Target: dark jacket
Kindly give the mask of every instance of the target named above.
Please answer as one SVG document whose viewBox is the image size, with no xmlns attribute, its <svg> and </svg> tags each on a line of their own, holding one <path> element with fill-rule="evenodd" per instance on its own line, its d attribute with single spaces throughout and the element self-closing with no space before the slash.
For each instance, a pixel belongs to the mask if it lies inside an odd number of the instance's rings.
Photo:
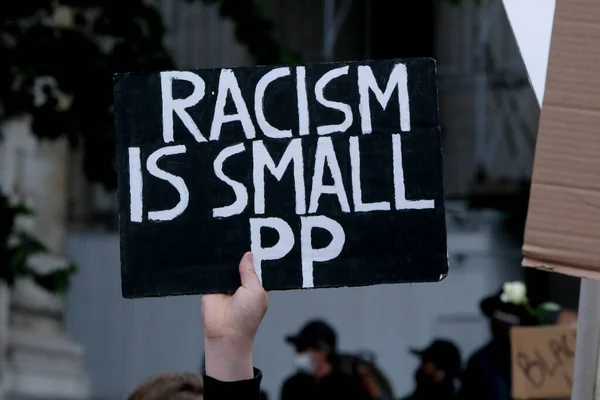
<svg viewBox="0 0 600 400">
<path fill-rule="evenodd" d="M 508 342 L 503 342 L 493 341 L 472 355 L 468 363 L 463 379 L 461 391 L 459 396 L 460 400 L 509 400 L 512 398 L 511 391 L 511 367 L 510 346 Z"/>
<path fill-rule="evenodd" d="M 294 375 L 287 379 L 282 388 L 281 395 L 281 400 L 330 400 L 334 399 L 353 400 L 370 400 L 358 379 L 335 368 L 331 373 L 317 382 L 312 376 L 299 373 Z"/>
<path fill-rule="evenodd" d="M 406 397 L 401 398 L 400 400 L 455 400 L 456 396 L 451 394 L 445 395 L 447 396 L 442 396 L 432 397 L 428 395 L 421 395 L 418 393 L 414 393 Z"/>
<path fill-rule="evenodd" d="M 260 385 L 262 374 L 259 370 L 255 369 L 255 375 L 253 379 L 233 382 L 223 382 L 210 377 L 204 374 L 204 400 L 261 400 Z"/>
<path fill-rule="evenodd" d="M 413 393 L 399 400 L 454 400 L 457 398 L 455 392 L 454 381 L 447 382 L 447 381 L 440 384 L 432 384 L 432 386 L 424 384 L 417 386 Z"/>
</svg>

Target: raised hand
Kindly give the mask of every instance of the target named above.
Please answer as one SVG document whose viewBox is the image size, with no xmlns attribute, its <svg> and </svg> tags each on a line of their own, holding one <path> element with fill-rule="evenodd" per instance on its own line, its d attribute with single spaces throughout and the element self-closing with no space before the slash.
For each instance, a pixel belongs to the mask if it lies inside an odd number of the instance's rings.
<svg viewBox="0 0 600 400">
<path fill-rule="evenodd" d="M 241 285 L 233 295 L 225 294 L 210 294 L 202 296 L 202 309 L 205 331 L 205 353 L 206 375 L 222 381 L 235 381 L 253 378 L 252 346 L 256 332 L 267 310 L 268 304 L 267 293 L 264 289 L 255 271 L 252 261 L 252 253 L 246 252 L 240 262 L 239 269 L 241 280 Z"/>
</svg>

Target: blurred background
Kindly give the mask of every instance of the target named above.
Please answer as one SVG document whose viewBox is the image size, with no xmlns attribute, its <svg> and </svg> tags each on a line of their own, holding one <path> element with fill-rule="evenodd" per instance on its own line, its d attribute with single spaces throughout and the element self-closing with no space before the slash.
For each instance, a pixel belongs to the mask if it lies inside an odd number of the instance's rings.
<svg viewBox="0 0 600 400">
<path fill-rule="evenodd" d="M 520 268 L 521 250 L 539 114 L 539 109 L 501 1 L 448 0 L 390 1 L 348 0 L 178 0 L 109 2 L 25 0 L 0 4 L 0 183 L 2 188 L 0 302 L 0 390 L 7 399 L 122 399 L 146 378 L 166 371 L 200 371 L 203 355 L 203 333 L 198 296 L 127 301 L 121 298 L 112 105 L 112 77 L 115 72 L 176 68 L 187 69 L 286 63 L 420 57 L 437 59 L 444 158 L 450 274 L 440 283 L 270 293 L 270 309 L 255 343 L 255 362 L 264 372 L 263 388 L 270 398 L 278 398 L 282 380 L 292 372 L 293 350 L 283 340 L 311 318 L 324 318 L 337 330 L 341 350 L 369 354 L 390 379 L 396 394 L 409 393 L 418 361 L 408 351 L 409 346 L 424 347 L 437 336 L 454 340 L 465 358 L 489 339 L 488 322 L 479 310 L 479 300 L 498 291 L 504 281 L 525 280 L 532 303 L 551 300 L 573 310 L 578 307 L 579 279 Z"/>
</svg>

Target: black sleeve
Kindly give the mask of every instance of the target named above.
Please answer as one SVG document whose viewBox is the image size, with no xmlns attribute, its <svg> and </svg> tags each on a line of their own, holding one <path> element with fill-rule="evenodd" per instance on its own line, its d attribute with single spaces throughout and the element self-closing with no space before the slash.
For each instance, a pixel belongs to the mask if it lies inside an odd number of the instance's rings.
<svg viewBox="0 0 600 400">
<path fill-rule="evenodd" d="M 291 398 L 290 393 L 290 387 L 289 380 L 287 380 L 283 385 L 281 389 L 280 396 L 280 400 L 288 400 Z"/>
<path fill-rule="evenodd" d="M 463 375 L 461 387 L 458 398 L 460 400 L 476 400 L 486 398 L 485 391 L 481 389 L 486 386 L 485 378 L 482 374 L 482 366 L 478 364 L 476 359 L 473 358 L 468 361 L 467 367 Z"/>
<path fill-rule="evenodd" d="M 261 400 L 260 389 L 260 383 L 262 378 L 262 374 L 259 369 L 254 369 L 254 378 L 252 379 L 232 382 L 223 382 L 203 374 L 204 384 L 204 400 Z"/>
</svg>

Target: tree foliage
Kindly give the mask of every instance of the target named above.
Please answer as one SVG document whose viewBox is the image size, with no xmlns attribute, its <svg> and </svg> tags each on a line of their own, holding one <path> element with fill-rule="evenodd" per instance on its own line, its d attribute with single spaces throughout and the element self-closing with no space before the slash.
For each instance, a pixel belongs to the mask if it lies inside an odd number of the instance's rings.
<svg viewBox="0 0 600 400">
<path fill-rule="evenodd" d="M 165 27 L 159 10 L 153 5 L 141 0 L 129 0 L 122 2 L 108 2 L 100 0 L 31 0 L 19 2 L 1 2 L 0 10 L 0 119 L 25 114 L 31 115 L 33 132 L 37 137 L 51 139 L 65 135 L 73 145 L 82 145 L 84 157 L 84 171 L 90 180 L 103 183 L 109 189 L 116 187 L 116 175 L 114 165 L 114 148 L 112 76 L 117 72 L 162 70 L 176 67 L 164 45 Z M 253 1 L 221 0 L 219 8 L 222 16 L 233 20 L 237 39 L 246 46 L 258 64 L 298 62 L 297 55 L 285 51 L 274 37 L 272 23 L 261 8 Z M 206 3 L 217 3 L 217 0 L 201 0 Z"/>
<path fill-rule="evenodd" d="M 112 78 L 115 72 L 168 69 L 175 66 L 163 45 L 164 28 L 161 15 L 155 8 L 139 0 L 128 0 L 124 2 L 106 2 L 98 0 L 66 1 L 30 0 L 18 2 L 2 2 L 0 6 L 0 119 L 30 114 L 33 132 L 39 139 L 55 139 L 66 135 L 71 145 L 80 145 L 84 153 L 83 169 L 90 180 L 100 182 L 110 189 L 116 187 L 116 174 L 113 165 L 114 147 Z M 31 256 L 47 252 L 43 243 L 17 226 L 17 220 L 32 213 L 20 203 L 10 202 L 8 196 L 0 193 L 0 280 L 10 285 L 19 277 L 29 277 L 40 286 L 53 293 L 64 293 L 76 268 L 72 263 L 47 274 L 38 273 L 30 264 Z"/>
<path fill-rule="evenodd" d="M 38 254 L 47 252 L 47 248 L 37 239 L 17 226 L 18 219 L 31 215 L 31 211 L 20 202 L 11 201 L 8 196 L 0 193 L 0 231 L 0 279 L 10 286 L 20 277 L 29 277 L 40 286 L 52 293 L 62 294 L 66 292 L 72 274 L 76 272 L 76 267 L 72 264 L 66 265 L 48 273 L 40 273 L 29 264 L 30 257 Z"/>
<path fill-rule="evenodd" d="M 140 0 L 128 0 L 124 2 L 107 2 L 99 0 L 75 0 L 63 1 L 36 0 L 38 1 L 2 2 L 0 8 L 0 118 L 26 114 L 32 115 L 32 130 L 37 137 L 52 139 L 65 135 L 72 144 L 81 144 L 84 155 L 84 170 L 91 180 L 101 182 L 111 189 L 116 186 L 116 180 L 113 165 L 114 149 L 112 103 L 112 77 L 115 72 L 164 69 L 173 67 L 173 63 L 163 44 L 164 27 L 160 13 L 153 7 Z"/>
</svg>

